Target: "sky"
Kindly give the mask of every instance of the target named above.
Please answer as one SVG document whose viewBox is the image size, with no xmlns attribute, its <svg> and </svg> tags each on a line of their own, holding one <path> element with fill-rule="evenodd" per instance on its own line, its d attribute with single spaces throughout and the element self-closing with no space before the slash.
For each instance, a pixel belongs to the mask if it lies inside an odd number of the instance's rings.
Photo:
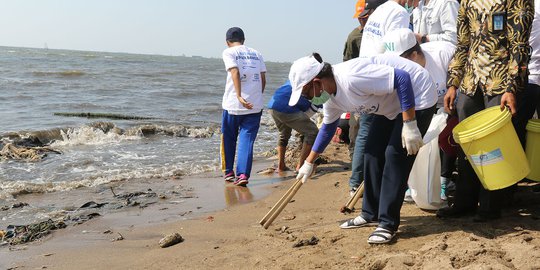
<svg viewBox="0 0 540 270">
<path fill-rule="evenodd" d="M 130 53 L 197 56 L 221 58 L 222 51 L 226 48 L 225 35 L 228 28 L 238 26 L 244 30 L 246 38 L 245 45 L 257 49 L 267 61 L 291 62 L 312 52 L 319 52 L 325 62 L 336 63 L 341 62 L 344 43 L 351 30 L 359 24 L 353 17 L 356 0 L 275 0 L 271 1 L 249 0 L 62 0 L 0 0 L 0 46 L 29 47 Z"/>
</svg>

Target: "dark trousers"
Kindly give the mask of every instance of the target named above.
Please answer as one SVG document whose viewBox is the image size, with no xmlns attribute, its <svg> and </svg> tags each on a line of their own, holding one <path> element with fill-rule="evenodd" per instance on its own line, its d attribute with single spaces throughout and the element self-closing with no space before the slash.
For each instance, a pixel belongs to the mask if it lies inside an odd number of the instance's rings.
<svg viewBox="0 0 540 270">
<path fill-rule="evenodd" d="M 379 220 L 379 226 L 393 231 L 397 231 L 400 221 L 400 210 L 402 206 L 407 184 L 408 177 L 416 156 L 408 156 L 406 150 L 403 148 L 401 136 L 403 124 L 401 113 L 393 121 L 383 116 L 375 115 L 369 131 L 366 143 L 364 156 L 365 160 L 364 172 L 365 180 L 365 190 L 363 198 L 362 211 L 362 217 L 367 220 Z M 432 108 L 416 111 L 417 126 L 423 136 L 428 128 L 435 111 L 435 105 Z"/>
<path fill-rule="evenodd" d="M 458 173 L 459 177 L 456 181 L 455 203 L 454 207 L 465 210 L 473 210 L 477 208 L 477 214 L 488 216 L 495 216 L 500 215 L 500 213 L 505 195 L 509 190 L 509 188 L 491 191 L 484 189 L 472 167 L 461 148 L 458 150 Z M 502 95 L 488 96 L 484 96 L 481 89 L 478 88 L 474 96 L 468 96 L 460 93 L 456 108 L 458 116 L 460 122 L 466 118 L 486 108 L 500 105 Z M 513 118 L 514 123 L 517 118 Z"/>
<path fill-rule="evenodd" d="M 529 83 L 524 91 L 517 94 L 518 107 L 518 111 L 516 116 L 513 120 L 515 128 L 521 143 L 523 147 L 525 146 L 526 132 L 526 127 L 528 120 L 532 118 L 536 110 L 540 119 L 540 112 L 537 111 L 540 106 L 540 86 L 536 84 Z"/>
<path fill-rule="evenodd" d="M 450 179 L 452 178 L 453 173 L 456 169 L 456 155 L 452 156 L 441 150 L 440 149 L 441 167 L 441 176 Z"/>
</svg>

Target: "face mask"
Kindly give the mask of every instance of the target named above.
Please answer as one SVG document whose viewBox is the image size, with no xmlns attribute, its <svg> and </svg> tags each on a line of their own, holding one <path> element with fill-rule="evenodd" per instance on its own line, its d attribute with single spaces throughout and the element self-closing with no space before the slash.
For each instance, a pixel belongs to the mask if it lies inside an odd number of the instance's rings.
<svg viewBox="0 0 540 270">
<path fill-rule="evenodd" d="M 404 6 L 404 8 L 408 11 L 406 12 L 410 15 L 412 15 L 414 7 L 414 6 L 409 7 L 408 2 L 409 1 L 407 1 Z"/>
<path fill-rule="evenodd" d="M 329 100 L 331 96 L 326 91 L 322 91 L 320 96 L 318 97 L 316 96 L 311 99 L 311 103 L 314 105 L 321 105 L 328 101 Z"/>
</svg>

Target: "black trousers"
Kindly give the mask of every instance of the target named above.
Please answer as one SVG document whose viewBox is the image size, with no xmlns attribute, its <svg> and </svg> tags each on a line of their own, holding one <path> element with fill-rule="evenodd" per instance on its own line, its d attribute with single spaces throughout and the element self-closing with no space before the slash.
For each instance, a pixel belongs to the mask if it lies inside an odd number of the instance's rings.
<svg viewBox="0 0 540 270">
<path fill-rule="evenodd" d="M 403 148 L 401 136 L 403 124 L 401 113 L 394 120 L 390 120 L 384 116 L 375 114 L 368 135 L 365 148 L 365 162 L 364 166 L 365 186 L 361 216 L 368 221 L 375 220 L 379 220 L 379 226 L 392 231 L 396 231 L 400 223 L 400 212 L 407 187 L 407 180 L 414 162 L 416 155 L 408 156 L 406 150 Z M 422 136 L 426 133 L 435 112 L 435 106 L 428 109 L 420 110 L 416 111 L 416 115 L 417 125 Z"/>
<path fill-rule="evenodd" d="M 458 170 L 459 176 L 456 182 L 455 203 L 455 207 L 463 209 L 472 210 L 477 209 L 478 214 L 488 216 L 499 215 L 506 195 L 512 187 L 493 191 L 485 190 L 461 148 L 458 150 Z M 460 93 L 456 107 L 458 116 L 460 122 L 466 118 L 486 108 L 500 105 L 502 95 L 484 96 L 482 91 L 479 87 L 474 96 L 468 96 Z M 516 125 L 517 117 L 512 118 L 513 125 Z"/>
</svg>

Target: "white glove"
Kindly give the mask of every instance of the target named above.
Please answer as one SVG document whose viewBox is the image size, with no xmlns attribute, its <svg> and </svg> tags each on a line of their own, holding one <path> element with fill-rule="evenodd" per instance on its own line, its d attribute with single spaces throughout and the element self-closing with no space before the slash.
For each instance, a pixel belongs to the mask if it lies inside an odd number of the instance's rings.
<svg viewBox="0 0 540 270">
<path fill-rule="evenodd" d="M 302 179 L 302 183 L 305 183 L 308 178 L 310 177 L 313 172 L 313 163 L 310 163 L 306 161 L 304 161 L 304 163 L 299 170 L 297 175 L 296 178 L 297 179 Z"/>
<path fill-rule="evenodd" d="M 402 134 L 402 144 L 404 148 L 406 148 L 408 155 L 416 155 L 423 143 L 422 137 L 417 125 L 416 119 L 412 121 L 403 123 Z"/>
</svg>

